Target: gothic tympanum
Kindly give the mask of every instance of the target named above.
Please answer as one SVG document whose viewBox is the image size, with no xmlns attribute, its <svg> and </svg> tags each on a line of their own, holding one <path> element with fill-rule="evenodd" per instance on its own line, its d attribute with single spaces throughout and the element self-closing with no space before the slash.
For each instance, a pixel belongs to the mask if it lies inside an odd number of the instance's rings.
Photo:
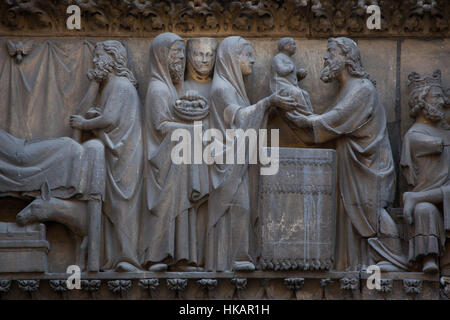
<svg viewBox="0 0 450 320">
<path fill-rule="evenodd" d="M 22 270 L 46 271 L 48 244 L 45 240 L 45 225 L 27 226 L 52 221 L 64 224 L 73 235 L 76 243 L 77 263 L 89 271 L 115 271 L 248 272 L 256 270 L 327 270 L 357 272 L 375 263 L 382 271 L 435 273 L 447 267 L 446 237 L 450 229 L 450 190 L 449 181 L 450 133 L 445 114 L 448 101 L 438 70 L 430 77 L 422 77 L 414 72 L 409 75 L 409 108 L 415 122 L 405 135 L 400 165 L 411 190 L 403 195 L 403 209 L 407 236 L 403 237 L 389 211 L 395 196 L 395 166 L 387 129 L 386 115 L 374 81 L 363 67 L 359 46 L 346 37 L 329 38 L 320 79 L 327 83 L 338 82 L 339 88 L 335 102 L 322 112 L 312 106 L 309 93 L 298 84 L 307 74 L 306 70 L 297 68 L 295 40 L 291 38 L 281 38 L 271 66 L 263 66 L 268 85 L 259 91 L 255 100 L 249 89 L 256 57 L 252 44 L 240 36 L 231 36 L 219 41 L 214 38 L 193 38 L 186 41 L 174 33 L 162 33 L 153 39 L 149 48 L 148 83 L 145 100 L 141 103 L 136 80 L 129 66 L 127 49 L 121 42 L 113 40 L 98 42 L 93 49 L 93 69 L 88 72 L 89 85 L 80 85 L 85 95 L 69 121 L 73 137 L 24 140 L 0 128 L 0 195 L 30 200 L 29 204 L 17 214 L 16 224 L 0 222 L 0 234 L 11 238 L 32 234 L 27 245 L 39 249 L 41 260 Z M 256 178 L 251 175 L 256 166 L 249 160 L 244 132 L 266 128 L 272 109 L 286 122 L 295 136 L 312 148 L 280 148 L 279 171 L 274 176 Z M 186 132 L 203 148 L 214 140 L 214 151 L 201 157 L 216 160 L 211 162 L 192 161 L 196 143 L 188 144 L 193 151 L 181 156 L 187 161 L 176 163 L 173 156 L 184 137 L 179 132 Z M 16 273 L 17 261 L 27 260 L 28 246 L 16 261 L 10 249 L 0 262 L 0 270 Z M 31 43 L 15 63 L 36 59 Z M 233 163 L 216 161 L 233 149 Z M 324 142 L 334 146 L 335 150 L 323 149 Z M 48 94 L 59 98 L 58 89 Z M 407 245 L 407 254 L 402 248 L 403 239 Z M 236 160 L 244 153 L 243 164 Z"/>
</svg>

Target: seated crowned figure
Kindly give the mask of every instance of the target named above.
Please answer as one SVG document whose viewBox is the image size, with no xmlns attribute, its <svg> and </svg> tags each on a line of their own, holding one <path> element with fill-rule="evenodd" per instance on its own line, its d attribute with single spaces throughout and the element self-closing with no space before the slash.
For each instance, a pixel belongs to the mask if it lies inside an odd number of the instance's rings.
<svg viewBox="0 0 450 320">
<path fill-rule="evenodd" d="M 450 229 L 449 212 L 448 206 L 443 206 L 444 220 L 441 213 L 442 197 L 427 196 L 426 192 L 436 189 L 444 188 L 450 185 L 449 177 L 450 159 L 450 130 L 444 127 L 444 107 L 446 99 L 441 86 L 441 71 L 437 69 L 431 77 L 422 77 L 414 71 L 409 77 L 410 94 L 409 98 L 410 114 L 416 121 L 404 136 L 401 164 L 405 178 L 411 187 L 411 192 L 404 193 L 404 214 L 407 221 L 411 226 L 409 237 L 409 264 L 421 264 L 423 272 L 432 273 L 438 271 L 438 259 L 443 253 L 446 239 L 445 231 Z"/>
</svg>

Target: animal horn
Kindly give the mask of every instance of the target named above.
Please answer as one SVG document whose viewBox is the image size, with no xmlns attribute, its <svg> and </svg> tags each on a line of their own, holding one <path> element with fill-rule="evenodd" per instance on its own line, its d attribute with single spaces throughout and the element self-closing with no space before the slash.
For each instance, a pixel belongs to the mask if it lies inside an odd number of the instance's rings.
<svg viewBox="0 0 450 320">
<path fill-rule="evenodd" d="M 49 201 L 51 197 L 51 193 L 49 185 L 47 180 L 42 184 L 41 189 L 41 198 L 46 201 Z"/>
</svg>

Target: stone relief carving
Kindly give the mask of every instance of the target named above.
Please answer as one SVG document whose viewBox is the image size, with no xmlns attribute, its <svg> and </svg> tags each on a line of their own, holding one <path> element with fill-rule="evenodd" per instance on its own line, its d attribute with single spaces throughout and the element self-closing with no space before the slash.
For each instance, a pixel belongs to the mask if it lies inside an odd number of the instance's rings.
<svg viewBox="0 0 450 320">
<path fill-rule="evenodd" d="M 386 120 L 384 109 L 378 99 L 375 84 L 368 73 L 364 71 L 358 46 L 354 41 L 348 38 L 330 38 L 324 58 L 324 67 L 321 73 L 321 80 L 327 82 L 338 81 L 340 85 L 339 99 L 328 111 L 320 115 L 304 113 L 299 107 L 285 115 L 300 130 L 299 137 L 308 143 L 322 143 L 332 140 L 336 140 L 338 187 L 337 213 L 336 266 L 337 270 L 358 270 L 375 262 L 385 270 L 407 269 L 406 262 L 402 254 L 398 231 L 392 218 L 385 209 L 392 200 L 395 181 L 394 165 L 386 128 Z"/>
<path fill-rule="evenodd" d="M 273 58 L 271 67 L 270 88 L 271 93 L 275 93 L 279 91 L 281 95 L 294 97 L 296 101 L 299 105 L 305 107 L 300 111 L 307 114 L 312 114 L 313 110 L 308 92 L 300 88 L 299 81 L 304 79 L 307 75 L 307 71 L 304 69 L 297 69 L 293 60 L 292 57 L 296 52 L 297 50 L 295 42 L 293 38 L 282 38 L 278 43 L 278 52 Z M 282 117 L 285 118 L 285 114 L 283 113 Z"/>
<path fill-rule="evenodd" d="M 438 260 L 445 252 L 446 233 L 450 227 L 450 218 L 447 207 L 450 161 L 450 131 L 445 120 L 445 107 L 450 106 L 448 99 L 445 95 L 441 83 L 441 70 L 436 70 L 431 77 L 422 77 L 414 71 L 408 76 L 410 92 L 409 100 L 410 114 L 415 120 L 414 125 L 409 129 L 404 138 L 401 165 L 406 179 L 412 190 L 403 194 L 405 220 L 412 226 L 408 237 L 409 245 L 409 260 L 410 264 L 419 263 L 423 272 L 434 273 L 439 271 Z"/>
<path fill-rule="evenodd" d="M 206 270 L 223 271 L 231 270 L 248 271 L 255 271 L 255 254 L 252 250 L 252 241 L 253 228 L 257 217 L 251 212 L 248 168 L 248 164 L 240 165 L 212 164 L 209 169 L 211 185 L 210 187 L 209 202 L 216 206 L 209 206 L 207 229 L 207 244 L 205 260 Z M 251 44 L 243 38 L 234 36 L 225 38 L 218 47 L 213 81 L 211 90 L 210 127 L 221 130 L 222 136 L 230 139 L 225 130 L 239 128 L 245 130 L 249 128 L 256 129 L 265 127 L 269 106 L 275 106 L 290 110 L 296 106 L 294 98 L 281 96 L 277 92 L 251 105 L 247 95 L 244 78 L 252 73 L 252 68 L 255 61 Z M 226 141 L 227 145 L 217 149 L 237 148 L 237 153 L 242 152 L 242 147 L 235 141 Z"/>
<path fill-rule="evenodd" d="M 96 43 L 92 58 L 94 68 L 88 72 L 89 86 L 79 113 L 70 116 L 69 127 L 79 132 L 71 137 L 25 141 L 0 129 L 0 195 L 32 201 L 16 215 L 16 223 L 0 222 L 0 273 L 30 272 L 13 263 L 20 254 L 2 243 L 3 237 L 17 237 L 24 250 L 29 245 L 34 256 L 22 255 L 34 272 L 47 272 L 48 244 L 43 223 L 56 222 L 63 224 L 73 234 L 77 251 L 75 263 L 87 271 L 152 272 L 177 271 L 188 272 L 235 272 L 304 270 L 359 272 L 375 262 L 384 271 L 437 273 L 447 267 L 437 259 L 445 255 L 446 232 L 450 226 L 446 211 L 448 200 L 448 125 L 442 121 L 448 100 L 442 87 L 440 71 L 424 79 L 414 72 L 409 76 L 411 114 L 416 121 L 404 138 L 401 166 L 412 190 L 404 194 L 404 215 L 408 225 L 408 258 L 402 249 L 400 232 L 388 211 L 395 190 L 394 163 L 386 127 L 386 118 L 373 81 L 362 65 L 359 47 L 352 39 L 342 37 L 329 39 L 321 79 L 325 82 L 337 81 L 340 85 L 337 102 L 321 114 L 315 113 L 307 91 L 300 87 L 299 81 L 306 77 L 306 71 L 298 69 L 295 59 L 296 45 L 292 38 L 281 38 L 270 69 L 269 95 L 254 103 L 250 101 L 246 83 L 253 70 L 255 55 L 250 42 L 239 36 L 227 37 L 219 43 L 215 38 L 193 38 L 186 41 L 174 33 L 162 33 L 153 39 L 149 50 L 150 72 L 147 92 L 143 105 L 136 88 L 137 81 L 128 65 L 127 49 L 120 42 L 112 40 Z M 194 121 L 202 121 L 202 133 L 209 128 L 220 130 L 226 138 L 226 129 L 265 129 L 271 109 L 277 109 L 299 139 L 317 149 L 280 149 L 280 172 L 273 176 L 260 178 L 258 182 L 258 208 L 252 207 L 251 164 L 175 165 L 169 158 L 177 141 L 171 141 L 171 134 L 179 128 L 196 134 Z M 273 11 L 280 8 L 267 2 L 243 1 L 235 3 L 238 13 L 230 22 L 231 29 L 239 30 L 240 21 L 254 21 L 257 30 L 277 29 Z M 185 21 L 198 16 L 212 22 L 211 29 L 220 28 L 223 7 L 215 1 L 191 1 L 181 15 Z M 37 43 L 7 41 L 7 51 L 17 68 L 42 49 Z M 311 5 L 318 18 L 329 19 L 325 1 L 292 1 L 282 4 L 301 11 Z M 107 289 L 121 295 L 132 291 L 132 280 L 108 278 Z M 167 279 L 167 287 L 178 295 L 188 290 L 188 279 Z M 360 277 L 339 278 L 342 290 L 360 290 Z M 304 287 L 304 278 L 282 276 L 287 287 L 296 293 Z M 246 290 L 252 279 L 233 274 L 232 283 L 238 291 Z M 35 292 L 39 287 L 39 280 L 24 280 L 18 283 L 22 291 Z M 198 281 L 197 285 L 209 292 L 218 288 L 218 280 L 206 278 Z M 151 292 L 157 289 L 160 280 L 152 278 L 139 281 L 139 286 Z M 404 281 L 406 292 L 421 293 L 422 280 Z M 435 14 L 440 3 L 434 2 L 414 11 L 418 15 Z M 50 286 L 57 294 L 68 291 L 63 280 L 50 280 Z M 83 289 L 89 291 L 100 291 L 100 280 L 84 280 Z M 131 8 L 148 11 L 157 4 L 135 1 Z M 92 1 L 82 3 L 101 21 L 98 4 Z M 143 11 L 133 11 L 132 20 L 121 20 L 121 26 L 132 25 Z M 393 291 L 392 279 L 383 279 L 381 292 Z M 359 1 L 353 9 L 361 11 L 377 1 Z M 327 141 L 335 143 L 336 151 L 320 148 Z M 329 32 L 326 21 L 317 25 L 319 32 Z M 23 233 L 36 236 L 25 245 Z M 319 282 L 324 285 L 332 285 L 328 277 Z M 362 15 L 352 17 L 356 27 Z M 106 29 L 114 23 L 105 21 Z M 335 15 L 332 27 L 339 22 Z M 149 11 L 147 17 L 158 17 Z"/>
<path fill-rule="evenodd" d="M 120 271 L 133 271 L 140 266 L 138 255 L 139 245 L 139 228 L 141 224 L 142 199 L 141 194 L 142 186 L 144 146 L 142 138 L 141 113 L 140 99 L 136 89 L 137 83 L 132 73 L 127 66 L 127 51 L 119 41 L 111 40 L 98 43 L 95 48 L 95 56 L 93 60 L 95 68 L 89 71 L 88 78 L 102 84 L 99 106 L 89 109 L 85 115 L 72 115 L 70 119 L 71 128 L 87 131 L 93 131 L 105 146 L 105 196 L 103 204 L 103 227 L 105 251 L 103 270 L 113 269 Z"/>
<path fill-rule="evenodd" d="M 146 180 L 146 203 L 148 211 L 144 216 L 143 226 L 145 231 L 141 251 L 141 264 L 149 267 L 151 271 L 159 271 L 166 270 L 169 265 L 187 270 L 194 268 L 198 263 L 198 258 L 196 246 L 196 226 L 195 202 L 204 197 L 204 190 L 201 185 L 195 183 L 199 178 L 196 168 L 186 164 L 176 165 L 170 161 L 170 154 L 176 142 L 169 140 L 172 133 L 175 129 L 183 128 L 192 132 L 194 127 L 192 121 L 181 120 L 174 115 L 174 108 L 178 98 L 182 93 L 186 58 L 184 41 L 177 35 L 170 33 L 163 33 L 153 40 L 150 49 L 150 79 L 144 108 L 147 139 L 146 157 L 148 170 Z"/>
<path fill-rule="evenodd" d="M 9 39 L 6 43 L 9 55 L 12 57 L 14 57 L 17 63 L 21 63 L 22 60 L 24 56 L 28 55 L 31 51 L 32 50 L 34 41 L 32 40 L 28 41 L 24 43 L 20 41 L 16 42 L 14 42 L 10 40 Z"/>
<path fill-rule="evenodd" d="M 23 141 L 0 129 L 0 136 L 2 147 L 0 162 L 2 170 L 0 185 L 1 196 L 28 197 L 35 199 L 17 215 L 17 223 L 21 225 L 46 221 L 56 221 L 66 224 L 76 237 L 77 247 L 79 251 L 78 261 L 83 267 L 84 253 L 88 247 L 88 269 L 92 271 L 99 271 L 100 247 L 100 236 L 101 202 L 104 192 L 104 148 L 98 140 L 91 140 L 82 145 L 69 138 L 61 138 L 45 140 Z M 2 261 L 8 269 L 8 263 L 14 263 L 14 259 L 10 258 Z M 50 197 L 51 192 L 55 198 Z"/>
<path fill-rule="evenodd" d="M 328 270 L 333 268 L 335 257 L 334 249 L 335 245 L 335 213 L 336 160 L 334 151 L 325 149 L 309 149 L 279 148 L 279 170 L 276 175 L 261 176 L 259 190 L 259 216 L 261 227 L 260 243 L 261 249 L 260 266 L 262 270 Z"/>
<path fill-rule="evenodd" d="M 193 32 L 202 32 L 209 34 L 220 32 L 230 33 L 237 31 L 273 33 L 275 34 L 295 32 L 299 35 L 309 35 L 309 24 L 313 33 L 328 35 L 339 33 L 347 33 L 368 34 L 376 32 L 378 36 L 400 35 L 440 33 L 448 35 L 450 7 L 447 0 L 416 0 L 400 1 L 378 0 L 251 0 L 230 1 L 216 0 L 187 0 L 171 1 L 161 0 L 155 1 L 143 0 L 115 0 L 112 7 L 110 1 L 100 0 L 72 0 L 67 3 L 77 5 L 81 8 L 84 22 L 82 32 L 96 31 L 105 34 L 138 32 L 142 33 L 177 32 L 185 34 Z M 66 32 L 64 23 L 67 4 L 45 0 L 12 0 L 1 4 L 0 9 L 2 13 L 2 27 L 6 30 L 46 30 L 62 33 Z M 382 14 L 382 31 L 368 31 L 365 27 L 366 7 L 373 4 L 380 6 Z"/>
</svg>

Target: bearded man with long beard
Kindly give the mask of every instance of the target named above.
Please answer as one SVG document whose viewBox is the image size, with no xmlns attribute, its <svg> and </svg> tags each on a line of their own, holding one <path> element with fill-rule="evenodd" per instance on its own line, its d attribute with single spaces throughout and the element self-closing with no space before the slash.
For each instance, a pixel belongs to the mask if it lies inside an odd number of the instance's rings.
<svg viewBox="0 0 450 320">
<path fill-rule="evenodd" d="M 71 116 L 70 123 L 73 128 L 92 131 L 105 145 L 106 172 L 105 195 L 103 206 L 103 245 L 104 259 L 103 270 L 114 270 L 122 272 L 136 271 L 140 264 L 138 260 L 138 232 L 139 232 L 142 197 L 141 191 L 142 187 L 143 165 L 144 158 L 141 125 L 141 106 L 139 97 L 136 89 L 137 83 L 132 73 L 127 67 L 127 52 L 124 46 L 118 41 L 111 40 L 97 43 L 93 60 L 95 69 L 88 71 L 88 78 L 101 84 L 100 106 L 89 110 L 84 117 L 79 115 Z"/>
<path fill-rule="evenodd" d="M 153 39 L 150 48 L 150 79 L 146 97 L 144 111 L 146 140 L 145 197 L 146 209 L 144 213 L 141 229 L 141 238 L 140 261 L 143 267 L 154 272 L 164 271 L 168 269 L 179 271 L 197 271 L 197 260 L 194 220 L 192 213 L 192 194 L 199 191 L 189 187 L 192 172 L 189 163 L 175 163 L 171 157 L 172 151 L 179 141 L 172 141 L 172 133 L 178 129 L 186 129 L 192 136 L 194 127 L 193 121 L 182 120 L 175 115 L 174 106 L 181 95 L 184 77 L 185 63 L 185 45 L 183 39 L 172 33 L 163 33 Z"/>
<path fill-rule="evenodd" d="M 337 231 L 335 258 L 335 266 L 337 270 L 353 271 L 364 270 L 366 266 L 376 263 L 383 271 L 397 271 L 401 269 L 407 269 L 406 260 L 402 253 L 398 231 L 393 220 L 385 209 L 393 199 L 395 187 L 395 177 L 394 164 L 386 127 L 386 119 L 384 109 L 379 101 L 374 82 L 364 70 L 361 62 L 360 51 L 356 43 L 351 38 L 329 38 L 321 78 L 325 82 L 339 81 L 340 87 L 337 103 L 321 115 L 306 115 L 296 111 L 288 112 L 286 116 L 291 120 L 295 127 L 300 128 L 303 140 L 309 143 L 323 143 L 334 139 L 336 145 L 338 178 Z"/>
</svg>

